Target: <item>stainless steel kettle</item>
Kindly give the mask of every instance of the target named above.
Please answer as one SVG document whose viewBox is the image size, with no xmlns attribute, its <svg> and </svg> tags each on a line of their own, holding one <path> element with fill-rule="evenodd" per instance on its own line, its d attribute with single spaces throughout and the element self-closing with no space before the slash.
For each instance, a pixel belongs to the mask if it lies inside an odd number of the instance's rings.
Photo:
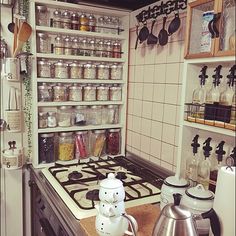
<svg viewBox="0 0 236 236">
<path fill-rule="evenodd" d="M 183 206 L 179 206 L 182 195 L 177 193 L 178 194 L 173 194 L 174 200 L 174 204 L 169 204 L 164 207 L 161 212 L 154 227 L 153 231 L 152 236 L 197 236 L 199 235 L 197 231 L 195 220 L 200 220 L 205 219 L 209 217 L 212 230 L 214 236 L 221 236 L 221 229 L 219 219 L 215 211 L 212 209 L 200 215 L 193 215 L 187 208 Z"/>
</svg>

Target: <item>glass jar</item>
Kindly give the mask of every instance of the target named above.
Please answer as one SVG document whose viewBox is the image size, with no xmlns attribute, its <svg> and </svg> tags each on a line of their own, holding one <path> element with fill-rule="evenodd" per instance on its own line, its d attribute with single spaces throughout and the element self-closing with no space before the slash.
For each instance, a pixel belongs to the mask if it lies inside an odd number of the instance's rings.
<svg viewBox="0 0 236 236">
<path fill-rule="evenodd" d="M 71 15 L 69 11 L 67 10 L 66 10 L 62 13 L 61 18 L 61 24 L 62 28 L 67 29 L 71 29 Z"/>
<path fill-rule="evenodd" d="M 91 133 L 90 138 L 90 151 L 91 155 L 95 157 L 99 157 L 105 154 L 106 137 L 105 133 L 107 132 L 104 130 L 95 130 Z"/>
<path fill-rule="evenodd" d="M 110 129 L 108 130 L 107 139 L 107 147 L 106 151 L 108 155 L 116 155 L 120 154 L 121 139 L 120 134 L 120 129 Z"/>
<path fill-rule="evenodd" d="M 69 101 L 82 101 L 82 88 L 83 87 L 79 86 L 75 83 L 74 85 L 69 87 Z"/>
<path fill-rule="evenodd" d="M 89 20 L 85 13 L 82 13 L 79 18 L 80 27 L 78 28 L 82 31 L 88 31 L 89 29 L 89 25 L 88 27 Z"/>
<path fill-rule="evenodd" d="M 64 46 L 65 47 L 63 38 L 61 38 L 63 37 L 58 35 L 55 37 L 54 46 L 54 53 L 57 55 L 63 55 L 65 52 Z"/>
<path fill-rule="evenodd" d="M 85 98 L 82 100 L 87 101 L 96 101 L 96 87 L 94 86 L 92 86 L 88 84 L 89 85 L 84 86 L 84 94 L 83 98 Z"/>
<path fill-rule="evenodd" d="M 105 41 L 101 40 L 99 42 L 98 40 L 97 47 L 96 56 L 99 57 L 105 57 L 106 56 L 104 42 Z"/>
<path fill-rule="evenodd" d="M 75 12 L 74 11 L 71 15 L 71 29 L 78 30 L 79 24 L 79 18 L 77 13 Z"/>
<path fill-rule="evenodd" d="M 46 6 L 42 6 L 38 5 L 37 7 L 36 5 L 36 24 L 40 26 L 49 26 L 49 14 L 48 10 Z"/>
<path fill-rule="evenodd" d="M 53 27 L 60 28 L 62 27 L 61 22 L 61 11 L 57 9 L 57 11 L 56 9 L 53 13 Z"/>
<path fill-rule="evenodd" d="M 102 121 L 102 106 L 92 106 L 90 107 L 89 120 L 89 124 L 94 125 L 101 125 Z"/>
<path fill-rule="evenodd" d="M 72 107 L 70 106 L 61 106 L 60 108 L 59 106 L 58 119 L 58 126 L 63 127 L 70 127 L 72 122 L 71 123 L 72 117 Z"/>
<path fill-rule="evenodd" d="M 96 30 L 97 32 L 104 33 L 105 19 L 103 16 L 99 17 L 98 20 Z"/>
<path fill-rule="evenodd" d="M 62 161 L 68 161 L 74 159 L 74 141 L 73 132 L 64 132 L 59 134 L 59 146 L 58 155 L 58 159 Z"/>
<path fill-rule="evenodd" d="M 63 62 L 63 60 L 59 60 L 58 62 L 54 64 L 55 70 L 55 78 L 63 79 L 68 78 L 69 78 L 68 68 L 68 64 Z"/>
<path fill-rule="evenodd" d="M 43 33 L 37 33 L 37 52 L 42 53 L 49 53 L 50 51 L 50 39 L 48 35 L 49 34 Z"/>
<path fill-rule="evenodd" d="M 110 88 L 110 100 L 113 101 L 121 101 L 122 97 L 122 92 L 120 91 L 122 91 L 121 87 L 114 85 L 111 87 Z"/>
<path fill-rule="evenodd" d="M 70 37 L 68 36 L 67 35 L 64 39 L 64 54 L 67 55 L 72 55 L 72 42 Z"/>
<path fill-rule="evenodd" d="M 77 61 L 72 62 L 74 63 L 69 64 L 70 78 L 73 79 L 82 79 L 83 77 L 83 65 L 78 63 Z"/>
<path fill-rule="evenodd" d="M 89 62 L 85 64 L 84 65 L 84 79 L 96 79 L 96 65 L 90 62 Z"/>
<path fill-rule="evenodd" d="M 53 101 L 56 102 L 62 102 L 66 101 L 66 87 L 59 83 L 57 85 L 53 87 Z"/>
<path fill-rule="evenodd" d="M 79 55 L 79 51 L 80 43 L 78 39 L 79 38 L 73 38 L 71 48 L 72 46 L 72 55 Z"/>
<path fill-rule="evenodd" d="M 39 162 L 42 163 L 49 163 L 54 162 L 55 158 L 55 137 L 54 133 L 49 133 L 47 134 L 39 134 Z"/>
<path fill-rule="evenodd" d="M 105 54 L 105 58 L 106 57 L 112 58 L 113 56 L 113 45 L 111 41 L 109 40 L 107 41 L 106 41 L 104 45 L 105 51 L 104 56 Z"/>
<path fill-rule="evenodd" d="M 38 77 L 43 78 L 50 78 L 51 76 L 51 63 L 44 59 L 42 59 L 38 61 L 37 64 L 37 69 Z"/>
<path fill-rule="evenodd" d="M 106 113 L 107 119 L 107 124 L 118 124 L 119 122 L 119 106 L 117 105 L 108 105 L 107 108 L 107 115 Z"/>
<path fill-rule="evenodd" d="M 121 58 L 121 46 L 120 42 L 116 41 L 113 43 L 113 58 Z"/>
<path fill-rule="evenodd" d="M 87 52 L 89 52 L 89 56 L 96 56 L 96 43 L 94 39 L 90 39 L 88 42 L 88 47 L 89 51 Z"/>
<path fill-rule="evenodd" d="M 42 83 L 42 85 L 38 86 L 38 101 L 41 102 L 48 102 L 52 101 L 52 87 L 47 85 L 46 83 Z"/>
<path fill-rule="evenodd" d="M 56 112 L 50 111 L 48 113 L 47 120 L 48 118 L 48 122 L 47 123 L 49 128 L 53 128 L 57 126 L 57 123 Z"/>
<path fill-rule="evenodd" d="M 118 63 L 115 63 L 111 65 L 110 68 L 111 76 L 110 74 L 110 79 L 113 80 L 121 80 L 122 78 L 122 73 L 123 69 L 122 65 L 116 64 Z"/>
<path fill-rule="evenodd" d="M 111 33 L 112 29 L 112 18 L 110 17 L 106 17 L 105 20 L 105 26 L 106 26 L 104 34 L 105 33 Z"/>
<path fill-rule="evenodd" d="M 97 66 L 97 79 L 104 80 L 108 80 L 109 78 L 109 65 L 107 64 L 102 63 L 98 65 Z"/>
<path fill-rule="evenodd" d="M 120 24 L 120 19 L 117 17 L 113 17 L 112 20 L 112 28 L 113 28 L 111 32 L 113 34 L 119 34 Z"/>
<path fill-rule="evenodd" d="M 108 101 L 109 99 L 109 87 L 105 86 L 102 84 L 101 85 L 97 87 L 97 101 Z"/>
<path fill-rule="evenodd" d="M 75 133 L 75 158 L 78 159 L 85 159 L 89 157 L 90 156 L 89 151 L 89 135 L 88 131 L 80 131 Z"/>
<path fill-rule="evenodd" d="M 88 17 L 88 31 L 93 32 L 95 32 L 96 28 L 96 19 L 94 15 L 92 14 L 91 13 Z"/>
<path fill-rule="evenodd" d="M 89 47 L 87 39 L 82 39 L 80 43 L 79 54 L 81 56 L 89 56 L 89 49 L 88 51 Z"/>
<path fill-rule="evenodd" d="M 48 126 L 48 122 L 47 118 L 48 118 L 47 112 L 39 112 L 38 117 L 38 127 L 41 128 L 47 128 Z"/>
<path fill-rule="evenodd" d="M 74 124 L 77 126 L 81 126 L 86 125 L 88 117 L 88 106 L 76 106 L 74 112 Z"/>
</svg>

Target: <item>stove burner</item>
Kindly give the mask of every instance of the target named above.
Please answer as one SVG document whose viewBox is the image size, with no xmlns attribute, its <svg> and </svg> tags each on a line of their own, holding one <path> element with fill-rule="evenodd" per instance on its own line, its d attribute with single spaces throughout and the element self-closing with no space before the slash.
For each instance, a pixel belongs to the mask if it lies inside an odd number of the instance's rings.
<svg viewBox="0 0 236 236">
<path fill-rule="evenodd" d="M 95 190 L 88 191 L 86 194 L 86 199 L 95 201 L 99 201 L 99 190 L 97 189 L 93 189 Z"/>
<path fill-rule="evenodd" d="M 126 173 L 124 172 L 117 172 L 116 177 L 117 179 L 122 180 L 127 179 Z"/>
<path fill-rule="evenodd" d="M 83 177 L 83 176 L 80 172 L 76 171 L 71 172 L 68 176 L 69 180 L 75 181 Z"/>
</svg>

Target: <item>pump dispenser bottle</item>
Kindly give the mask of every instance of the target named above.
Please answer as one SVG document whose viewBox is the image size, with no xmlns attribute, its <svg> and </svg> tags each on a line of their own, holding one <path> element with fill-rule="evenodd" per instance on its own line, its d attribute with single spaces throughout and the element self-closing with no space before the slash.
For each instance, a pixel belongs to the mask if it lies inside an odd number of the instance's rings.
<svg viewBox="0 0 236 236">
<path fill-rule="evenodd" d="M 226 165 L 229 166 L 235 166 L 236 168 L 236 148 L 235 146 L 231 153 L 229 157 L 226 158 Z"/>
</svg>

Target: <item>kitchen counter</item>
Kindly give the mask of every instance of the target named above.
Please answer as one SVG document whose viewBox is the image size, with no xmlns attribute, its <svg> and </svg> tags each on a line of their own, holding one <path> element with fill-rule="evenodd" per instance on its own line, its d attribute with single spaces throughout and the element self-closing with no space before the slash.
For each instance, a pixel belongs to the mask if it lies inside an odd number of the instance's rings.
<svg viewBox="0 0 236 236">
<path fill-rule="evenodd" d="M 150 236 L 152 235 L 152 231 L 157 218 L 160 213 L 160 209 L 158 205 L 146 204 L 126 209 L 127 214 L 131 215 L 137 220 L 138 226 L 139 227 L 137 236 Z M 86 233 L 86 236 L 97 236 L 98 234 L 96 233 L 95 226 L 95 217 L 88 217 L 90 218 L 83 219 L 80 221 L 81 225 Z"/>
</svg>

